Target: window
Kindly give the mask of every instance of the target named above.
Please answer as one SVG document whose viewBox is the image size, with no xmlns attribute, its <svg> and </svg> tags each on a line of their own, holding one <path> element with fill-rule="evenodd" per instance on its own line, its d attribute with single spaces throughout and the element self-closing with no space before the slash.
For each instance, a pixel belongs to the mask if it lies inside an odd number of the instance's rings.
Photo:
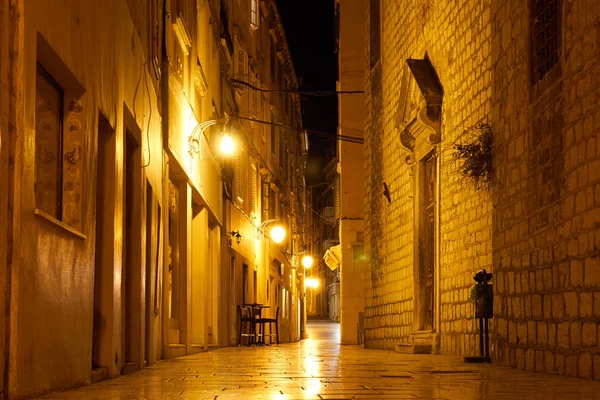
<svg viewBox="0 0 600 400">
<path fill-rule="evenodd" d="M 277 199 L 277 194 L 271 187 L 270 189 L 269 201 L 270 205 L 269 212 L 269 219 L 274 219 L 278 218 L 277 209 L 278 202 Z"/>
<path fill-rule="evenodd" d="M 258 26 L 259 21 L 258 12 L 258 0 L 250 0 L 250 27 L 255 30 L 258 29 L 259 25 Z"/>
<path fill-rule="evenodd" d="M 246 76 L 246 53 L 244 49 L 240 47 L 239 46 L 236 53 L 237 57 L 236 64 L 237 64 L 236 71 L 236 75 L 238 79 L 244 80 Z"/>
<path fill-rule="evenodd" d="M 34 185 L 35 213 L 42 217 L 52 218 L 53 222 L 58 222 L 65 227 L 73 228 L 73 234 L 83 233 L 82 212 L 83 201 L 87 198 L 84 194 L 84 165 L 83 161 L 87 128 L 86 118 L 84 117 L 85 103 L 81 98 L 86 90 L 41 35 L 37 34 L 37 60 L 35 84 L 35 104 L 32 104 L 35 120 L 35 138 Z"/>
<path fill-rule="evenodd" d="M 270 68 L 271 80 L 272 82 L 276 82 L 276 56 L 275 45 L 272 40 L 271 42 L 270 40 Z"/>
<path fill-rule="evenodd" d="M 269 183 L 262 179 L 261 184 L 261 193 L 262 197 L 261 202 L 262 210 L 261 221 L 265 221 L 269 219 L 270 218 L 269 205 L 270 201 L 269 197 L 270 193 Z"/>
<path fill-rule="evenodd" d="M 380 0 L 370 0 L 370 33 L 369 37 L 370 41 L 370 67 L 372 68 L 376 65 L 380 58 Z"/>
<path fill-rule="evenodd" d="M 560 0 L 531 0 L 530 13 L 531 37 L 531 54 L 532 82 L 535 83 L 543 78 L 559 60 L 560 48 Z"/>
<path fill-rule="evenodd" d="M 286 161 L 287 161 L 286 156 L 286 146 L 284 140 L 280 140 L 279 147 L 279 164 L 280 170 L 282 173 L 287 170 Z"/>
<path fill-rule="evenodd" d="M 149 40 L 150 48 L 150 58 L 152 62 L 152 69 L 154 72 L 156 79 L 160 79 L 161 48 L 162 28 L 162 0 L 151 0 L 150 11 L 150 42 Z"/>
<path fill-rule="evenodd" d="M 271 153 L 272 157 L 275 157 L 276 151 L 276 134 L 275 117 L 273 113 L 271 113 Z"/>
<path fill-rule="evenodd" d="M 235 53 L 236 61 L 235 74 L 237 79 L 244 81 L 247 81 L 247 54 L 245 50 L 238 44 L 237 49 Z M 241 94 L 246 94 L 247 86 L 239 84 L 238 87 L 238 92 Z"/>
<path fill-rule="evenodd" d="M 237 167 L 235 172 L 236 174 L 235 178 L 236 180 L 236 195 L 237 201 L 243 205 L 246 195 L 245 191 L 246 187 L 246 175 L 245 170 L 247 159 L 247 154 L 242 150 L 244 149 L 239 149 Z"/>
<path fill-rule="evenodd" d="M 180 242 L 179 238 L 180 208 L 179 209 L 180 201 L 179 183 L 171 178 L 168 181 L 169 190 L 168 227 L 168 245 L 167 249 L 168 255 L 168 274 L 167 291 L 168 317 L 172 319 L 178 319 L 179 305 L 179 285 L 177 284 L 179 280 L 179 260 Z"/>
<path fill-rule="evenodd" d="M 266 120 L 267 116 L 266 115 L 266 96 L 259 93 L 261 103 L 260 118 L 264 120 Z M 262 126 L 260 127 L 261 133 L 261 138 L 263 143 L 266 143 L 266 136 L 267 124 L 259 124 Z"/>
<path fill-rule="evenodd" d="M 39 63 L 36 78 L 36 106 L 35 111 L 36 125 L 35 140 L 36 162 L 35 197 L 36 208 L 59 220 L 63 220 L 62 201 L 63 145 L 62 147 L 64 93 L 62 88 Z"/>
<path fill-rule="evenodd" d="M 258 178 L 257 176 L 258 174 L 256 166 L 256 162 L 254 162 L 253 161 L 251 169 L 250 167 L 251 177 L 251 191 L 250 208 L 250 212 L 255 214 L 256 210 L 256 200 L 258 195 L 257 190 L 258 190 L 257 186 L 258 182 L 257 183 Z"/>
<path fill-rule="evenodd" d="M 260 93 L 257 89 L 252 89 L 250 95 L 251 104 L 250 111 L 253 115 L 257 116 L 259 111 L 258 106 L 258 98 Z M 249 77 L 251 85 L 258 88 L 259 87 L 258 76 L 254 71 L 252 67 L 250 67 Z"/>
</svg>

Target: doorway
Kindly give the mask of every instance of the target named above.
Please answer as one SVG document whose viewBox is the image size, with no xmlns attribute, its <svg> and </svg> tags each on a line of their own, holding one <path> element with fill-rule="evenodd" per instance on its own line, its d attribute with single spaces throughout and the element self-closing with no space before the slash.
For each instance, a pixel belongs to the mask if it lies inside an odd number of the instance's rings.
<svg viewBox="0 0 600 400">
<path fill-rule="evenodd" d="M 247 304 L 249 303 L 248 294 L 248 265 L 243 263 L 242 287 L 242 302 L 243 304 Z"/>
<path fill-rule="evenodd" d="M 91 362 L 92 374 L 91 381 L 95 382 L 107 379 L 110 375 L 111 359 L 112 315 L 112 306 L 114 237 L 115 178 L 116 174 L 115 165 L 115 132 L 108 120 L 103 114 L 99 112 L 97 137 L 98 145 L 96 180 L 96 220 L 95 243 L 94 296 L 92 346 L 92 358 Z"/>
<path fill-rule="evenodd" d="M 419 250 L 418 263 L 419 299 L 418 304 L 419 310 L 419 330 L 433 330 L 435 323 L 434 317 L 435 313 L 435 289 L 434 284 L 435 280 L 436 248 L 436 218 L 435 218 L 437 207 L 437 184 L 436 157 L 434 151 L 421 160 L 420 189 L 419 218 Z"/>
<path fill-rule="evenodd" d="M 157 202 L 151 184 L 147 180 L 146 185 L 146 238 L 145 242 L 146 248 L 145 276 L 144 309 L 144 333 L 144 360 L 146 366 L 151 365 L 156 358 L 153 350 L 154 336 L 154 328 L 155 314 L 154 299 L 157 295 L 157 291 L 152 290 L 153 286 L 152 282 L 158 275 L 158 265 L 159 245 L 158 241 L 160 233 L 160 207 Z"/>
<path fill-rule="evenodd" d="M 122 250 L 123 254 L 122 289 L 122 329 L 124 362 L 121 373 L 128 374 L 140 369 L 142 339 L 141 334 L 142 327 L 141 304 L 142 267 L 141 263 L 142 241 L 142 217 L 140 204 L 144 204 L 142 199 L 141 180 L 142 174 L 141 167 L 142 163 L 140 147 L 139 130 L 131 129 L 135 127 L 133 118 L 125 109 L 124 116 L 126 122 L 124 136 L 124 153 L 123 222 L 123 235 Z"/>
</svg>

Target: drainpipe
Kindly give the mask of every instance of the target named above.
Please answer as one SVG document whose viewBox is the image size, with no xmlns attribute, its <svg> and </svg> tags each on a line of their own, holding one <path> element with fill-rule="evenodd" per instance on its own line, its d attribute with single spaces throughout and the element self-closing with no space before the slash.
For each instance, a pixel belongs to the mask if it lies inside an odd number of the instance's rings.
<svg viewBox="0 0 600 400">
<path fill-rule="evenodd" d="M 167 143 L 169 122 L 169 70 L 170 62 L 167 51 L 167 22 L 168 18 L 167 9 L 167 0 L 163 1 L 163 10 L 162 21 L 163 25 L 162 40 L 162 51 L 160 87 L 161 115 L 161 121 L 162 145 L 164 150 L 164 144 Z M 162 301 L 162 312 L 160 319 L 160 323 L 162 334 L 161 346 L 163 359 L 167 359 L 168 339 L 168 327 L 165 314 L 166 310 L 165 301 Z M 162 273 L 164 277 L 167 258 L 166 252 L 163 252 L 164 256 L 163 263 L 163 269 Z M 165 207 L 162 217 L 164 222 L 168 213 L 168 207 Z M 168 195 L 167 198 L 163 198 L 164 204 L 168 204 Z M 167 191 L 163 186 L 163 197 Z M 160 294 L 164 292 L 164 278 L 163 280 L 163 287 Z M 164 229 L 165 240 L 167 229 Z M 159 294 L 155 292 L 155 297 Z M 164 295 L 162 300 L 166 297 Z"/>
</svg>

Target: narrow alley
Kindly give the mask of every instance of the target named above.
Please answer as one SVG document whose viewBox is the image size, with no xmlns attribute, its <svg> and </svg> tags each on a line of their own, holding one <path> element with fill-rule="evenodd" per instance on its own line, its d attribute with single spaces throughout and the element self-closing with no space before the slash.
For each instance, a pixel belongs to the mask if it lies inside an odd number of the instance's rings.
<svg viewBox="0 0 600 400">
<path fill-rule="evenodd" d="M 488 364 L 464 364 L 461 357 L 449 356 L 401 354 L 389 351 L 364 349 L 358 346 L 339 346 L 339 324 L 326 321 L 313 321 L 308 323 L 308 339 L 299 342 L 262 347 L 232 347 L 159 362 L 139 372 L 66 392 L 56 392 L 41 398 L 46 400 L 95 399 L 127 400 L 132 399 L 341 399 L 436 399 L 458 400 L 481 399 L 542 399 L 547 400 L 600 399 L 600 383 L 592 381 L 515 370 Z"/>
</svg>

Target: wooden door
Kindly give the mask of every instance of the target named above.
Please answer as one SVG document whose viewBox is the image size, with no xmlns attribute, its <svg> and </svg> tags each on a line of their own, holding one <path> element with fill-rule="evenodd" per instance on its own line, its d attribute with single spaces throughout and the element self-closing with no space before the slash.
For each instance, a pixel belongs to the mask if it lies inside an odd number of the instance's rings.
<svg viewBox="0 0 600 400">
<path fill-rule="evenodd" d="M 420 210 L 420 233 L 419 270 L 420 298 L 421 308 L 420 328 L 424 330 L 429 330 L 433 329 L 434 323 L 434 290 L 436 250 L 435 245 L 435 228 L 436 192 L 436 158 L 433 153 L 423 160 L 422 189 L 422 200 Z"/>
</svg>

